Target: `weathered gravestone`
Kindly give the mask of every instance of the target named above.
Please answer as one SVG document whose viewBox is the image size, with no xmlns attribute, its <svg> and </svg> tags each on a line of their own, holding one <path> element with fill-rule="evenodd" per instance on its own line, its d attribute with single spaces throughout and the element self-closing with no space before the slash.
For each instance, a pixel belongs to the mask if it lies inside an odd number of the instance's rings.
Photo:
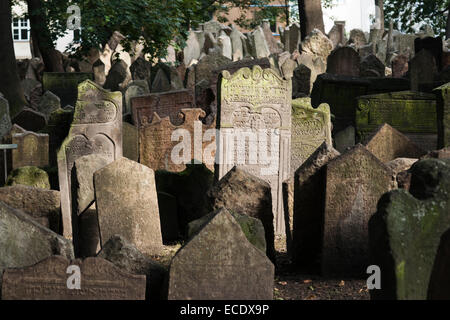
<svg viewBox="0 0 450 320">
<path fill-rule="evenodd" d="M 207 192 L 207 205 L 204 210 L 204 214 L 221 208 L 225 208 L 231 211 L 247 215 L 260 220 L 264 226 L 267 249 L 267 256 L 273 261 L 275 261 L 274 234 L 272 204 L 272 199 L 271 188 L 267 182 L 251 174 L 239 167 L 234 167 L 216 184 Z"/>
<path fill-rule="evenodd" d="M 431 274 L 429 283 L 428 290 L 427 298 L 431 300 L 450 300 L 450 280 L 448 271 L 450 267 L 450 228 L 441 237 L 440 242 L 433 265 L 433 269 Z"/>
<path fill-rule="evenodd" d="M 131 110 L 134 124 L 139 128 L 147 126 L 153 122 L 155 113 L 161 118 L 170 117 L 171 122 L 176 125 L 182 124 L 184 118 L 180 115 L 181 109 L 195 108 L 195 100 L 193 91 L 189 89 L 185 90 L 175 91 L 160 93 L 146 95 L 132 98 L 131 101 Z"/>
<path fill-rule="evenodd" d="M 136 80 L 130 82 L 125 90 L 124 94 L 123 111 L 124 114 L 129 113 L 131 113 L 131 99 L 134 97 L 145 95 L 150 93 L 149 87 L 147 81 L 143 80 Z"/>
<path fill-rule="evenodd" d="M 340 47 L 333 50 L 327 59 L 327 73 L 334 74 L 350 76 L 358 77 L 360 74 L 360 59 L 359 55 L 356 50 L 350 47 Z"/>
<path fill-rule="evenodd" d="M 437 123 L 438 135 L 438 144 L 437 149 L 442 148 L 450 146 L 450 82 L 435 89 L 434 92 L 437 98 L 437 117 L 438 125 Z"/>
<path fill-rule="evenodd" d="M 154 172 L 150 168 L 123 157 L 94 173 L 95 196 L 100 234 L 102 245 L 114 235 L 119 234 L 132 243 L 144 254 L 153 255 L 160 253 L 162 249 L 162 240 Z"/>
<path fill-rule="evenodd" d="M 430 52 L 434 57 L 439 71 L 442 70 L 442 65 L 443 45 L 443 41 L 442 37 L 435 37 L 437 38 L 429 37 L 425 37 L 423 38 L 416 38 L 414 41 L 414 49 L 416 54 L 420 52 L 422 50 L 426 50 Z"/>
<path fill-rule="evenodd" d="M 93 80 L 93 73 L 78 73 L 74 72 L 66 73 L 51 73 L 45 72 L 43 76 L 43 91 L 50 91 L 54 94 L 60 98 L 62 107 L 69 105 L 75 105 L 77 98 L 78 85 L 86 80 Z"/>
<path fill-rule="evenodd" d="M 323 218 L 325 196 L 324 187 L 324 169 L 327 163 L 341 154 L 329 144 L 325 142 L 296 170 L 293 185 L 293 186 L 285 185 L 289 189 L 293 188 L 295 190 L 285 190 L 293 192 L 292 243 L 288 248 L 291 256 L 295 264 L 312 271 L 320 268 L 320 261 L 321 245 L 323 234 Z M 285 196 L 289 196 L 288 192 Z"/>
<path fill-rule="evenodd" d="M 369 223 L 370 243 L 370 264 L 379 266 L 381 271 L 381 289 L 370 291 L 372 299 L 422 300 L 427 298 L 427 294 L 434 263 L 441 237 L 450 227 L 450 203 L 449 199 L 450 177 L 450 166 L 448 160 L 429 159 L 417 162 L 410 170 L 412 175 L 409 192 L 402 189 L 392 191 L 384 195 L 378 203 L 378 210 Z"/>
<path fill-rule="evenodd" d="M 75 160 L 82 156 L 92 154 L 102 154 L 112 161 L 122 157 L 122 96 L 120 92 L 108 92 L 92 81 L 88 80 L 79 85 L 78 94 L 78 99 L 72 124 L 67 137 L 62 144 L 58 153 L 58 171 L 61 196 L 61 203 L 63 227 L 63 235 L 69 238 L 72 238 L 72 219 L 77 217 L 76 214 L 72 214 L 71 197 L 71 178 L 72 170 Z"/>
<path fill-rule="evenodd" d="M 136 126 L 126 122 L 123 122 L 122 132 L 123 134 L 123 156 L 131 160 L 135 161 L 139 161 L 139 134 L 138 129 Z"/>
<path fill-rule="evenodd" d="M 397 130 L 385 123 L 378 128 L 368 140 L 365 145 L 368 150 L 384 163 L 385 163 L 398 158 L 418 158 L 424 155 L 426 153 L 421 149 L 407 137 Z"/>
<path fill-rule="evenodd" d="M 161 119 L 156 112 L 153 116 L 152 122 L 146 126 L 139 129 L 139 148 L 140 162 L 154 170 L 165 170 L 177 172 L 183 171 L 186 167 L 193 159 L 197 161 L 204 162 L 210 170 L 214 171 L 214 159 L 216 150 L 214 122 L 209 126 L 203 124 L 201 120 L 206 114 L 202 109 L 194 108 L 181 110 L 184 120 L 179 126 L 172 123 L 169 116 Z"/>
<path fill-rule="evenodd" d="M 190 240 L 177 252 L 170 265 L 168 296 L 169 300 L 181 299 L 192 300 L 273 300 L 273 289 L 274 267 L 266 255 L 249 242 L 235 219 L 226 209 L 219 209 L 194 237 Z"/>
<path fill-rule="evenodd" d="M 54 254 L 62 255 L 68 258 L 74 258 L 73 246 L 71 242 L 36 222 L 28 215 L 1 202 L 0 203 L 0 273 L 7 268 L 15 268 L 28 266 L 36 263 Z"/>
<path fill-rule="evenodd" d="M 9 104 L 7 100 L 1 96 L 0 97 L 0 139 L 4 137 L 10 130 L 12 125 L 11 122 L 9 108 Z"/>
<path fill-rule="evenodd" d="M 411 89 L 415 91 L 419 91 L 419 86 L 422 84 L 433 83 L 435 79 L 438 74 L 438 70 L 437 63 L 434 56 L 429 50 L 423 49 L 415 55 L 413 59 L 409 63 L 409 71 L 411 82 Z"/>
<path fill-rule="evenodd" d="M 215 172 L 218 180 L 237 164 L 252 174 L 266 181 L 270 184 L 272 192 L 272 209 L 274 213 L 276 233 L 282 233 L 284 229 L 282 194 L 282 182 L 289 177 L 290 169 L 291 123 L 291 82 L 283 79 L 272 69 L 264 69 L 254 65 L 253 69 L 243 68 L 231 75 L 226 70 L 222 74 L 220 89 L 219 121 L 217 126 L 220 130 L 220 141 L 217 141 L 217 168 Z"/>
<path fill-rule="evenodd" d="M 366 141 L 367 137 L 382 124 L 386 123 L 398 130 L 419 146 L 422 150 L 432 150 L 436 149 L 437 143 L 437 126 L 436 99 L 436 95 L 409 91 L 380 94 L 363 96 L 357 97 L 358 107 L 356 111 L 356 129 L 361 141 Z"/>
<path fill-rule="evenodd" d="M 145 275 L 134 275 L 120 269 L 102 258 L 88 258 L 84 260 L 70 260 L 61 256 L 52 256 L 34 265 L 19 269 L 9 269 L 5 271 L 3 278 L 2 299 L 7 300 L 145 300 L 146 279 Z M 80 271 L 81 279 L 79 288 L 69 288 L 69 278 L 76 270 Z"/>
<path fill-rule="evenodd" d="M 61 108 L 61 103 L 60 98 L 51 92 L 50 91 L 46 91 L 43 95 L 41 100 L 38 106 L 38 111 L 43 114 L 48 118 L 52 112 L 53 112 Z"/>
<path fill-rule="evenodd" d="M 408 61 L 409 63 L 409 57 L 403 54 L 398 54 L 392 61 L 391 67 L 392 69 L 392 77 L 396 78 L 397 77 L 405 77 L 407 74 L 409 66 Z"/>
<path fill-rule="evenodd" d="M 373 54 L 370 54 L 365 57 L 361 60 L 360 75 L 363 77 L 384 77 L 385 75 L 385 68 L 386 68 L 384 64 L 377 56 Z"/>
<path fill-rule="evenodd" d="M 59 233 L 60 212 L 60 196 L 59 191 L 36 188 L 20 185 L 6 187 L 0 188 L 0 201 L 16 209 L 21 210 L 31 216 L 35 221 L 57 233 Z"/>
<path fill-rule="evenodd" d="M 27 131 L 23 133 L 12 134 L 11 141 L 13 144 L 17 144 L 18 148 L 13 150 L 12 151 L 12 170 L 20 167 L 28 166 L 45 167 L 49 165 L 49 134 L 37 134 L 33 132 Z"/>
<path fill-rule="evenodd" d="M 25 108 L 19 112 L 12 120 L 12 122 L 29 131 L 38 132 L 46 126 L 47 122 L 45 115 L 29 108 Z"/>
<path fill-rule="evenodd" d="M 339 156 L 335 150 L 325 146 L 321 147 L 296 173 L 294 197 L 294 261 L 311 268 L 320 266 L 323 275 L 335 275 L 360 276 L 364 274 L 368 265 L 368 233 L 367 224 L 370 217 L 376 210 L 376 204 L 380 196 L 391 189 L 393 185 L 392 171 L 360 144 Z"/>
<path fill-rule="evenodd" d="M 363 31 L 359 29 L 352 29 L 350 32 L 350 34 L 348 44 L 354 44 L 357 49 L 358 49 L 366 45 L 367 44 L 367 40 L 365 35 Z"/>
<path fill-rule="evenodd" d="M 331 129 L 331 122 L 329 106 L 325 104 L 322 104 L 316 109 L 311 106 L 311 98 L 301 98 L 292 101 L 291 155 L 291 173 L 294 173 L 325 140 L 328 144 L 332 144 Z"/>
</svg>

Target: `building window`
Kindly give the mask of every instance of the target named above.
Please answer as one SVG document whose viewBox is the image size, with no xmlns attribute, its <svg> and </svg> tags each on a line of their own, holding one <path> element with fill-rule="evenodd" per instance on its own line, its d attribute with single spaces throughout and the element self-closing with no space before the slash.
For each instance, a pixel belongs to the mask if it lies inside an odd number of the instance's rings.
<svg viewBox="0 0 450 320">
<path fill-rule="evenodd" d="M 29 36 L 30 32 L 29 27 L 30 27 L 29 20 L 27 19 L 18 18 L 14 18 L 12 22 L 12 26 L 13 38 L 14 41 L 30 41 Z"/>
</svg>

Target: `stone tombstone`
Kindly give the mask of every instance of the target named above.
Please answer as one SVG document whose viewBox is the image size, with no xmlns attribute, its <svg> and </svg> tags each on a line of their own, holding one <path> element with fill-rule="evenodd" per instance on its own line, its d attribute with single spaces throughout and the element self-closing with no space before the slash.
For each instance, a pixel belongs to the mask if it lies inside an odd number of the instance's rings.
<svg viewBox="0 0 450 320">
<path fill-rule="evenodd" d="M 118 234 L 134 244 L 142 253 L 149 255 L 158 255 L 162 249 L 162 239 L 157 195 L 156 190 L 154 171 L 146 166 L 123 157 L 94 173 L 94 185 L 100 235 L 102 247 L 113 235 Z"/>
<path fill-rule="evenodd" d="M 434 262 L 429 284 L 428 289 L 427 299 L 432 300 L 450 300 L 450 280 L 449 276 L 448 271 L 450 267 L 450 228 L 441 236 L 440 243 L 436 255 Z"/>
<path fill-rule="evenodd" d="M 367 40 L 365 35 L 363 31 L 359 29 L 354 29 L 350 31 L 350 35 L 349 39 L 348 44 L 354 44 L 357 49 L 358 49 L 366 45 L 367 44 Z"/>
<path fill-rule="evenodd" d="M 425 300 L 429 291 L 430 279 L 433 272 L 433 266 L 442 235 L 450 228 L 450 203 L 449 199 L 450 165 L 448 160 L 428 159 L 414 164 L 410 170 L 411 174 L 411 184 L 409 190 L 400 189 L 389 192 L 380 199 L 377 212 L 370 218 L 369 229 L 370 264 L 379 265 L 381 272 L 381 290 L 370 290 L 371 298 L 375 300 Z"/>
<path fill-rule="evenodd" d="M 386 68 L 384 64 L 377 56 L 373 54 L 369 54 L 369 55 L 362 59 L 361 63 L 360 74 L 363 77 L 384 77 L 385 75 L 385 70 Z"/>
<path fill-rule="evenodd" d="M 244 57 L 243 38 L 245 37 L 242 32 L 240 32 L 238 28 L 233 24 L 232 27 L 232 31 L 230 35 L 230 37 L 232 48 L 232 60 L 235 61 L 242 60 Z"/>
<path fill-rule="evenodd" d="M 147 81 L 143 80 L 136 80 L 130 82 L 125 90 L 124 95 L 123 113 L 125 114 L 127 113 L 131 113 L 131 99 L 134 97 L 145 95 L 150 93 L 150 90 Z"/>
<path fill-rule="evenodd" d="M 130 66 L 130 70 L 132 77 L 133 80 L 143 80 L 147 81 L 149 88 L 151 85 L 151 68 L 152 66 L 150 62 L 146 60 L 142 57 L 138 57 Z"/>
<path fill-rule="evenodd" d="M 241 228 L 233 216 L 225 209 L 220 209 L 214 213 L 212 217 L 193 238 L 188 241 L 177 253 L 171 262 L 169 276 L 168 299 L 173 300 L 273 300 L 274 266 L 264 253 L 251 244 L 247 239 Z"/>
<path fill-rule="evenodd" d="M 38 111 L 45 115 L 47 119 L 49 117 L 51 113 L 61 108 L 61 105 L 60 98 L 51 92 L 50 91 L 46 91 L 43 95 L 41 100 L 38 106 Z"/>
<path fill-rule="evenodd" d="M 415 40 L 417 36 L 413 34 L 398 34 L 393 37 L 394 41 L 394 46 L 396 50 L 400 54 L 404 54 L 411 58 L 414 56 L 415 52 Z"/>
<path fill-rule="evenodd" d="M 193 59 L 198 59 L 200 55 L 201 51 L 201 48 L 195 31 L 190 31 L 186 42 L 186 46 L 183 50 L 184 56 L 184 63 L 185 65 L 189 65 Z"/>
<path fill-rule="evenodd" d="M 45 167 L 49 165 L 49 134 L 39 134 L 27 131 L 23 133 L 12 134 L 11 140 L 12 144 L 17 144 L 18 148 L 13 150 L 12 151 L 12 170 L 22 167 L 28 166 Z"/>
<path fill-rule="evenodd" d="M 123 122 L 122 132 L 123 134 L 122 141 L 123 139 L 123 156 L 131 160 L 135 161 L 139 161 L 139 132 L 136 126 L 126 122 Z"/>
<path fill-rule="evenodd" d="M 292 243 L 290 247 L 290 255 L 295 264 L 309 270 L 320 270 L 320 254 L 322 250 L 323 227 L 325 195 L 324 189 L 325 187 L 324 174 L 327 163 L 341 154 L 329 144 L 325 142 L 296 170 L 294 177 L 293 186 L 290 186 L 293 198 L 292 239 Z"/>
<path fill-rule="evenodd" d="M 17 185 L 13 186 L 9 186 L 0 188 L 0 201 L 14 208 L 22 211 L 32 217 L 35 221 L 44 226 L 57 233 L 59 232 L 60 210 L 60 195 L 58 191 L 38 188 L 22 185 Z"/>
<path fill-rule="evenodd" d="M 407 75 L 409 66 L 409 57 L 403 54 L 400 54 L 393 58 L 391 66 L 392 70 L 392 77 L 397 78 L 405 77 Z"/>
<path fill-rule="evenodd" d="M 75 160 L 83 156 L 91 154 L 101 154 L 112 161 L 118 159 L 122 156 L 122 94 L 119 92 L 110 92 L 102 88 L 91 80 L 87 80 L 79 85 L 78 92 L 78 99 L 69 133 L 59 149 L 57 159 L 59 180 L 61 196 L 61 203 L 63 227 L 63 234 L 70 239 L 72 236 L 72 219 L 77 216 L 72 214 L 71 197 L 71 178 L 72 170 Z M 73 221 L 74 226 L 77 221 Z"/>
<path fill-rule="evenodd" d="M 182 123 L 177 125 L 172 122 L 169 116 L 162 118 L 155 112 L 151 123 L 139 129 L 139 155 L 141 163 L 155 170 L 165 170 L 175 172 L 182 172 L 192 160 L 203 162 L 212 171 L 214 171 L 214 160 L 216 149 L 215 130 L 215 122 L 209 125 L 204 125 L 201 120 L 206 114 L 202 109 L 196 108 L 189 109 L 181 109 Z"/>
<path fill-rule="evenodd" d="M 276 256 L 274 242 L 274 218 L 272 208 L 272 192 L 269 184 L 265 181 L 251 174 L 245 170 L 239 167 L 234 167 L 219 181 L 208 190 L 206 194 L 207 198 L 207 204 L 204 210 L 204 214 L 223 208 L 240 214 L 244 214 L 260 220 L 263 224 L 267 248 L 266 252 L 268 257 L 275 262 Z"/>
<path fill-rule="evenodd" d="M 384 163 L 400 158 L 419 158 L 425 154 L 425 151 L 421 149 L 406 136 L 386 123 L 378 128 L 372 135 L 365 144 L 365 147 L 380 160 Z"/>
<path fill-rule="evenodd" d="M 74 106 L 77 100 L 77 92 L 79 84 L 86 80 L 94 80 L 93 73 L 82 73 L 78 72 L 62 73 L 53 73 L 45 72 L 43 76 L 43 91 L 50 91 L 54 94 L 60 98 L 62 107 L 69 105 Z"/>
<path fill-rule="evenodd" d="M 0 201 L 0 275 L 7 268 L 16 268 L 28 266 L 36 263 L 52 255 L 62 255 L 68 258 L 74 258 L 73 246 L 70 240 L 64 238 L 56 233 L 36 222 L 33 218 L 21 211 L 13 208 Z M 0 276 L 0 286 L 2 279 Z"/>
<path fill-rule="evenodd" d="M 419 91 L 419 84 L 426 84 L 434 82 L 435 79 L 438 74 L 438 70 L 437 63 L 434 56 L 430 51 L 424 49 L 419 52 L 415 54 L 414 58 L 409 62 L 409 70 L 411 82 L 411 90 L 415 91 Z"/>
<path fill-rule="evenodd" d="M 356 129 L 361 141 L 366 141 L 368 136 L 384 123 L 388 124 L 405 135 L 423 150 L 435 150 L 437 146 L 437 123 L 436 100 L 435 95 L 431 94 L 409 91 L 404 91 L 381 94 L 361 96 L 357 98 L 358 107 L 356 111 Z"/>
<path fill-rule="evenodd" d="M 282 50 L 279 44 L 279 41 L 275 38 L 271 29 L 270 23 L 268 20 L 264 20 L 261 27 L 262 27 L 265 38 L 269 48 L 269 50 L 271 54 L 278 54 L 282 52 Z"/>
<path fill-rule="evenodd" d="M 353 48 L 349 47 L 340 47 L 335 49 L 334 49 L 328 57 L 327 64 L 327 73 L 334 74 L 350 76 L 358 77 L 360 73 L 360 58 L 358 53 Z"/>
<path fill-rule="evenodd" d="M 220 140 L 218 144 L 217 168 L 215 172 L 218 180 L 236 165 L 241 166 L 252 174 L 268 182 L 272 188 L 273 210 L 275 221 L 275 233 L 281 233 L 284 229 L 282 194 L 282 182 L 288 178 L 290 173 L 291 113 L 292 82 L 282 79 L 273 69 L 264 69 L 255 65 L 253 69 L 243 68 L 231 75 L 227 70 L 222 73 L 218 114 L 220 120 L 217 125 L 220 130 Z"/>
<path fill-rule="evenodd" d="M 343 130 L 349 126 L 355 126 L 355 116 L 357 107 L 356 98 L 357 97 L 367 94 L 370 83 L 368 80 L 354 77 L 333 75 L 329 74 L 322 74 L 318 76 L 311 93 L 311 98 L 312 106 L 316 107 L 323 103 L 329 104 L 331 113 L 335 117 L 333 121 L 333 134 L 334 134 Z"/>
<path fill-rule="evenodd" d="M 442 37 L 435 37 L 437 38 L 429 37 L 425 37 L 423 38 L 416 38 L 414 41 L 414 47 L 415 53 L 419 53 L 422 50 L 426 50 L 430 52 L 434 57 L 439 71 L 442 70 L 443 43 Z"/>
<path fill-rule="evenodd" d="M 10 116 L 9 108 L 9 104 L 7 100 L 1 96 L 0 97 L 0 139 L 4 137 L 10 130 L 12 126 Z"/>
<path fill-rule="evenodd" d="M 326 165 L 325 180 L 325 190 L 323 237 L 322 260 L 322 274 L 327 275 L 335 274 L 350 275 L 365 275 L 368 264 L 368 222 L 370 217 L 376 210 L 376 206 L 379 198 L 393 187 L 393 175 L 390 169 L 379 160 L 364 147 L 359 144 L 340 156 L 332 160 Z"/>
<path fill-rule="evenodd" d="M 311 98 L 300 98 L 298 99 L 292 100 L 292 116 L 291 139 L 291 174 L 295 172 L 315 151 L 323 142 L 327 142 L 328 144 L 332 144 L 331 129 L 331 118 L 329 106 L 326 104 L 322 104 L 316 109 L 311 106 Z"/>
<path fill-rule="evenodd" d="M 193 91 L 189 89 L 184 89 L 186 90 L 173 91 L 161 93 L 154 93 L 147 95 L 131 98 L 131 109 L 134 125 L 140 128 L 150 125 L 154 120 L 154 114 L 157 114 L 161 118 L 169 117 L 172 122 L 176 125 L 182 124 L 183 120 L 181 113 L 180 115 L 182 109 L 186 109 L 195 108 L 195 97 Z"/>
<path fill-rule="evenodd" d="M 218 40 L 218 45 L 221 50 L 222 55 L 226 57 L 231 60 L 233 60 L 233 56 L 232 47 L 231 38 L 223 32 L 220 33 L 222 34 L 218 37 L 217 42 Z"/>
<path fill-rule="evenodd" d="M 46 126 L 47 122 L 45 115 L 29 108 L 23 108 L 12 120 L 12 122 L 29 131 L 38 132 Z"/>
<path fill-rule="evenodd" d="M 438 131 L 438 149 L 448 147 L 450 146 L 450 83 L 447 83 L 433 90 L 436 95 L 437 99 L 437 119 L 438 123 L 437 127 Z"/>
<path fill-rule="evenodd" d="M 339 45 L 343 46 L 346 44 L 347 40 L 345 34 L 345 21 L 336 21 L 335 20 L 334 25 L 328 34 L 328 36 L 333 43 L 333 47 L 335 48 L 339 46 Z"/>
<path fill-rule="evenodd" d="M 252 56 L 256 59 L 265 58 L 265 57 L 269 57 L 271 53 L 263 30 L 263 29 L 259 26 L 255 28 L 256 29 L 249 34 L 248 33 L 248 37 L 250 44 L 250 48 Z"/>
<path fill-rule="evenodd" d="M 327 61 L 327 58 L 330 54 L 333 49 L 333 44 L 329 38 L 325 35 L 319 29 L 315 29 L 301 42 L 301 51 L 307 53 L 312 54 L 318 57 L 322 60 L 325 65 Z"/>
<path fill-rule="evenodd" d="M 3 300 L 145 300 L 146 276 L 142 275 L 133 275 L 115 266 L 110 262 L 101 258 L 91 258 L 71 260 L 61 256 L 52 256 L 34 265 L 23 268 L 13 269 L 9 269 L 5 271 L 3 276 L 2 297 Z M 77 266 L 81 273 L 81 278 L 80 289 L 68 289 L 68 278 L 73 272 L 70 266 Z"/>
</svg>

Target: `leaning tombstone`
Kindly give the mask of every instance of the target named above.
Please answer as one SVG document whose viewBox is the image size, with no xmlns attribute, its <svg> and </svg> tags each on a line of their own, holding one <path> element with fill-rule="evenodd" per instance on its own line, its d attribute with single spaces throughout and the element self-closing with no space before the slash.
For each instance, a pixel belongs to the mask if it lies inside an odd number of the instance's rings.
<svg viewBox="0 0 450 320">
<path fill-rule="evenodd" d="M 141 96 L 147 94 L 151 93 L 150 92 L 148 84 L 145 80 L 135 80 L 130 82 L 124 92 L 124 104 L 123 113 L 125 114 L 131 112 L 131 99 L 134 97 Z"/>
<path fill-rule="evenodd" d="M 331 118 L 329 106 L 325 104 L 321 104 L 317 109 L 312 107 L 310 98 L 300 98 L 292 101 L 292 117 L 291 140 L 291 173 L 295 172 L 315 151 L 325 140 L 328 144 L 332 144 L 331 129 Z"/>
<path fill-rule="evenodd" d="M 72 210 L 70 194 L 71 190 L 71 178 L 72 170 L 75 160 L 82 156 L 92 154 L 102 154 L 112 161 L 118 159 L 122 156 L 122 97 L 120 92 L 110 92 L 105 90 L 95 83 L 88 80 L 79 85 L 78 99 L 72 124 L 67 137 L 62 144 L 58 153 L 58 171 L 61 196 L 61 202 L 63 229 L 63 235 L 71 239 L 72 235 Z"/>
<path fill-rule="evenodd" d="M 60 98 L 51 92 L 50 91 L 46 91 L 42 97 L 42 98 L 38 106 L 38 111 L 43 114 L 48 118 L 52 112 L 53 112 L 61 108 L 61 105 Z"/>
<path fill-rule="evenodd" d="M 282 196 L 282 182 L 289 177 L 290 169 L 291 119 L 291 105 L 292 89 L 291 82 L 283 79 L 273 69 L 264 69 L 254 65 L 253 69 L 243 68 L 231 75 L 228 71 L 223 71 L 220 85 L 221 89 L 218 110 L 218 118 L 220 122 L 216 125 L 220 130 L 220 139 L 217 143 L 216 174 L 218 180 L 225 176 L 233 167 L 237 165 L 269 183 L 272 191 L 272 208 L 275 219 L 275 232 L 280 235 L 284 230 L 284 222 Z"/>
<path fill-rule="evenodd" d="M 169 300 L 183 299 L 214 300 L 273 300 L 273 287 L 274 267 L 265 254 L 250 243 L 247 239 L 238 223 L 226 209 L 219 209 L 194 237 L 190 240 L 177 252 L 170 265 L 168 295 Z"/>
<path fill-rule="evenodd" d="M 438 249 L 441 237 L 450 227 L 449 189 L 450 175 L 450 166 L 448 160 L 428 159 L 415 163 L 411 169 L 411 183 L 409 192 L 403 189 L 394 190 L 386 194 L 379 200 L 377 213 L 370 218 L 369 227 L 370 265 L 375 265 L 379 267 L 381 272 L 381 289 L 370 290 L 371 298 L 377 300 L 423 300 L 427 298 L 433 266 Z"/>
<path fill-rule="evenodd" d="M 28 166 L 45 167 L 49 165 L 49 134 L 37 134 L 33 132 L 27 131 L 24 133 L 12 134 L 12 144 L 17 144 L 17 149 L 12 150 L 12 169 Z"/>
<path fill-rule="evenodd" d="M 115 234 L 119 234 L 132 243 L 144 254 L 153 255 L 159 254 L 162 249 L 162 238 L 154 173 L 152 169 L 126 158 L 122 157 L 94 173 L 94 185 L 100 235 L 102 246 Z"/>
<path fill-rule="evenodd" d="M 93 258 L 70 260 L 65 257 L 54 255 L 34 265 L 23 268 L 11 269 L 6 270 L 3 276 L 2 300 L 145 300 L 146 279 L 145 275 L 133 275 L 115 266 L 111 263 L 101 258 Z M 79 273 L 81 280 L 77 281 L 75 276 Z"/>
<path fill-rule="evenodd" d="M 0 201 L 0 226 L 2 226 L 2 232 L 0 232 L 0 273 L 7 268 L 18 268 L 28 266 L 36 263 L 52 255 L 60 255 L 69 258 L 74 258 L 73 247 L 71 241 L 66 239 L 47 228 L 34 221 L 31 217 L 17 209 L 14 209 Z M 0 276 L 0 286 L 2 278 Z"/>
</svg>

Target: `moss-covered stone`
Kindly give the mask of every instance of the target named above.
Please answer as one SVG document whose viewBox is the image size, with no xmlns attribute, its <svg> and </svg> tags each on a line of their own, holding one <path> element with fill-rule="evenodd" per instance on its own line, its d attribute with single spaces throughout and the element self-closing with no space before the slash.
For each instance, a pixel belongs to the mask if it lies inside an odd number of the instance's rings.
<svg viewBox="0 0 450 320">
<path fill-rule="evenodd" d="M 18 168 L 11 172 L 7 179 L 6 186 L 21 185 L 31 186 L 33 187 L 45 189 L 50 189 L 50 185 L 48 173 L 43 170 L 37 167 L 29 166 Z"/>
<path fill-rule="evenodd" d="M 261 221 L 259 219 L 253 218 L 247 215 L 235 212 L 229 210 L 230 214 L 233 216 L 240 226 L 247 239 L 251 243 L 257 248 L 263 252 L 266 252 L 266 245 L 264 228 Z M 199 232 L 206 223 L 210 221 L 215 214 L 215 212 L 213 212 L 189 223 L 187 227 L 187 230 L 186 234 L 189 239 L 193 237 L 197 233 Z"/>
<path fill-rule="evenodd" d="M 377 213 L 370 219 L 369 226 L 370 264 L 379 266 L 381 270 L 381 290 L 371 290 L 371 299 L 423 300 L 427 298 L 427 293 L 434 261 L 441 237 L 450 227 L 450 160 L 427 159 L 416 163 L 410 170 L 411 174 L 411 183 L 410 192 L 401 189 L 392 191 L 384 195 L 379 201 Z"/>
</svg>

